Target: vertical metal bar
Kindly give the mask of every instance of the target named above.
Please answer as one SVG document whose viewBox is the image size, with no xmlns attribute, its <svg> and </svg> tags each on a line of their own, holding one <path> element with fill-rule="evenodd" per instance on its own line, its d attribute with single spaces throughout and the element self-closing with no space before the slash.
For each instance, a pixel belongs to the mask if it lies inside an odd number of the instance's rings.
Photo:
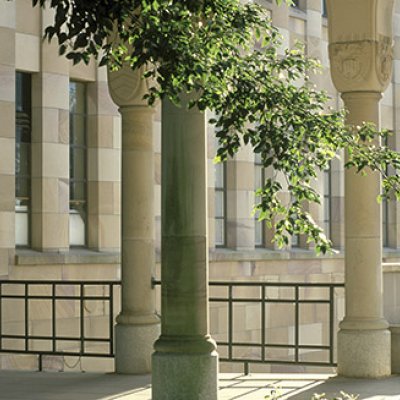
<svg viewBox="0 0 400 400">
<path fill-rule="evenodd" d="M 113 284 L 110 284 L 109 287 L 109 340 L 110 338 L 109 349 L 110 355 L 114 355 L 114 321 L 113 308 L 114 304 L 113 299 L 114 294 L 113 289 L 114 288 Z"/>
<path fill-rule="evenodd" d="M 55 352 L 56 352 L 56 305 L 56 284 L 54 283 L 52 283 L 52 351 Z"/>
<path fill-rule="evenodd" d="M 28 340 L 29 334 L 29 299 L 28 301 L 29 294 L 29 290 L 28 283 L 25 283 L 25 292 L 24 296 L 25 308 L 25 351 L 29 351 L 29 338 Z"/>
<path fill-rule="evenodd" d="M 295 287 L 295 363 L 299 363 L 299 287 L 297 284 Z"/>
<path fill-rule="evenodd" d="M 265 285 L 262 285 L 261 302 L 261 343 L 262 347 L 261 348 L 261 358 L 262 362 L 265 362 L 265 354 L 266 334 L 265 324 L 266 322 L 265 310 L 266 306 L 265 301 L 266 293 L 266 289 Z"/>
<path fill-rule="evenodd" d="M 249 362 L 244 362 L 244 375 L 246 375 L 246 376 L 250 374 L 249 366 Z"/>
<path fill-rule="evenodd" d="M 334 364 L 334 287 L 332 284 L 329 289 L 330 289 L 329 300 L 329 309 L 330 307 L 329 314 L 329 360 L 331 365 Z"/>
<path fill-rule="evenodd" d="M 38 355 L 38 368 L 39 372 L 42 372 L 43 368 L 42 361 L 42 355 L 40 352 Z"/>
<path fill-rule="evenodd" d="M 228 298 L 228 356 L 229 360 L 231 360 L 233 356 L 233 348 L 232 344 L 233 340 L 233 303 L 232 299 L 233 295 L 233 287 L 230 283 L 229 285 Z"/>
<path fill-rule="evenodd" d="M 84 285 L 82 282 L 80 285 L 80 353 L 83 354 L 84 352 L 84 339 L 85 341 L 84 333 L 85 335 L 84 328 Z"/>
</svg>

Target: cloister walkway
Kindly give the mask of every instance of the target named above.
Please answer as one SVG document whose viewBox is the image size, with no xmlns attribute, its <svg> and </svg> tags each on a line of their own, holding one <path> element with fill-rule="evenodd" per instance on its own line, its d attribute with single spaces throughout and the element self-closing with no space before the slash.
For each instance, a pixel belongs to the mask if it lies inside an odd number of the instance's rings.
<svg viewBox="0 0 400 400">
<path fill-rule="evenodd" d="M 151 375 L 138 376 L 92 373 L 71 373 L 0 371 L 0 400 L 151 400 Z M 348 393 L 359 394 L 359 399 L 378 400 L 383 399 L 400 400 L 400 376 L 393 376 L 389 378 L 375 380 L 342 378 L 327 374 L 252 374 L 248 376 L 230 373 L 220 375 L 220 381 L 219 400 L 264 400 L 265 396 L 275 391 L 280 395 L 279 399 L 302 400 L 310 399 L 314 393 L 324 393 L 328 396 L 337 395 L 342 390 Z"/>
</svg>

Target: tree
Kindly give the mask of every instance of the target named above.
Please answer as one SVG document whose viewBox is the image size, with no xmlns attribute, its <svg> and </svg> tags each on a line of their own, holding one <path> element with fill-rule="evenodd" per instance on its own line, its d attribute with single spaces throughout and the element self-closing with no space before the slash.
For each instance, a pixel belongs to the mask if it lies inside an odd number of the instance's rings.
<svg viewBox="0 0 400 400">
<path fill-rule="evenodd" d="M 280 57 L 277 50 L 282 44 L 280 35 L 267 16 L 263 8 L 252 2 L 243 3 L 238 0 L 33 0 L 33 5 L 53 7 L 55 13 L 54 24 L 46 28 L 45 35 L 49 40 L 57 37 L 60 53 L 75 63 L 88 61 L 92 56 L 101 58 L 100 64 L 116 70 L 126 63 L 133 69 L 145 67 L 144 77 L 154 82 L 146 95 L 149 105 L 166 97 L 179 105 L 179 95 L 184 92 L 197 94 L 190 105 L 202 110 L 211 109 L 217 117 L 209 121 L 216 126 L 220 146 L 216 157 L 220 161 L 234 155 L 243 144 L 251 144 L 256 153 L 260 153 L 263 165 L 284 176 L 292 199 L 287 205 L 281 199 L 282 186 L 276 179 L 267 179 L 263 187 L 258 190 L 259 202 L 256 206 L 261 218 L 276 227 L 275 239 L 280 246 L 285 245 L 292 234 L 306 234 L 315 244 L 316 250 L 325 253 L 332 245 L 304 207 L 306 202 L 320 203 L 320 196 L 312 187 L 312 182 L 317 176 L 318 171 L 326 169 L 330 161 L 343 148 L 350 154 L 345 167 L 355 167 L 358 171 L 377 170 L 383 174 L 383 197 L 393 189 L 399 194 L 399 175 L 385 176 L 389 164 L 396 171 L 400 165 L 400 155 L 384 147 L 376 146 L 374 141 L 377 135 L 385 136 L 387 132 L 378 132 L 370 123 L 359 127 L 345 127 L 345 111 L 336 112 L 327 108 L 328 95 L 311 86 L 308 75 L 319 68 L 318 61 L 306 57 L 301 46 L 288 50 Z"/>
</svg>

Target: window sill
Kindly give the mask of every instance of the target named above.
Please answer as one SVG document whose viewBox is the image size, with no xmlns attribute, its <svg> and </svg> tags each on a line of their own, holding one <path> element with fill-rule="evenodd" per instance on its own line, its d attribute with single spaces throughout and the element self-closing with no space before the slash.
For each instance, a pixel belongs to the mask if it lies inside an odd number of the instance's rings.
<svg viewBox="0 0 400 400">
<path fill-rule="evenodd" d="M 245 250 L 236 250 L 225 248 L 218 248 L 210 250 L 210 261 L 241 261 L 274 260 L 304 259 L 314 259 L 318 258 L 331 259 L 340 259 L 344 257 L 343 251 L 339 251 L 338 253 L 322 255 L 316 255 L 315 251 L 311 250 L 298 248 L 290 250 L 273 250 L 260 248 Z"/>
<path fill-rule="evenodd" d="M 72 249 L 66 252 L 41 252 L 30 249 L 17 249 L 15 257 L 15 265 L 46 265 L 69 264 L 120 264 L 120 254 L 112 252 L 98 252 L 86 249 Z"/>
</svg>

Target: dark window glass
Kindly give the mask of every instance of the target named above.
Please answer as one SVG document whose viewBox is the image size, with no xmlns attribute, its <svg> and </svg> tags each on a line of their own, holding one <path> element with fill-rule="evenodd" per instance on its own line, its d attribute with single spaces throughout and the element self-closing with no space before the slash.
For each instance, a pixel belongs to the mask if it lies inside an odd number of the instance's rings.
<svg viewBox="0 0 400 400">
<path fill-rule="evenodd" d="M 220 163 L 215 165 L 215 246 L 222 247 L 226 246 L 226 187 L 225 183 L 226 179 L 226 163 Z"/>
<path fill-rule="evenodd" d="M 265 171 L 262 162 L 261 156 L 258 152 L 255 155 L 255 177 L 254 181 L 256 190 L 260 189 L 264 185 L 265 179 Z M 263 246 L 264 242 L 264 221 L 258 221 L 259 215 L 258 211 L 255 215 L 255 246 L 259 247 Z M 258 202 L 257 200 L 256 198 L 256 202 Z"/>
<path fill-rule="evenodd" d="M 327 7 L 326 0 L 322 0 L 322 15 L 323 17 L 327 17 Z"/>
<path fill-rule="evenodd" d="M 69 90 L 70 112 L 70 126 L 69 124 L 70 142 L 70 245 L 75 246 L 86 246 L 87 203 L 87 128 L 86 91 L 85 83 L 79 82 L 70 82 Z"/>
<path fill-rule="evenodd" d="M 384 247 L 388 247 L 389 245 L 389 200 L 385 197 L 382 201 L 382 243 Z M 385 146 L 389 146 L 390 148 L 389 144 L 388 137 L 384 137 L 386 138 L 382 139 L 382 144 Z M 388 176 L 390 174 L 390 170 L 388 169 L 385 171 Z"/>
<path fill-rule="evenodd" d="M 331 232 L 332 210 L 332 178 L 331 167 L 330 167 L 324 171 L 324 225 L 323 227 L 325 235 L 329 238 L 331 238 Z"/>
<path fill-rule="evenodd" d="M 15 195 L 16 203 L 15 207 L 16 215 L 16 246 L 29 246 L 30 219 L 31 193 L 31 143 L 32 107 L 31 100 L 32 96 L 31 83 L 31 75 L 23 72 L 16 72 L 16 92 L 15 107 L 16 111 L 15 132 Z"/>
</svg>

